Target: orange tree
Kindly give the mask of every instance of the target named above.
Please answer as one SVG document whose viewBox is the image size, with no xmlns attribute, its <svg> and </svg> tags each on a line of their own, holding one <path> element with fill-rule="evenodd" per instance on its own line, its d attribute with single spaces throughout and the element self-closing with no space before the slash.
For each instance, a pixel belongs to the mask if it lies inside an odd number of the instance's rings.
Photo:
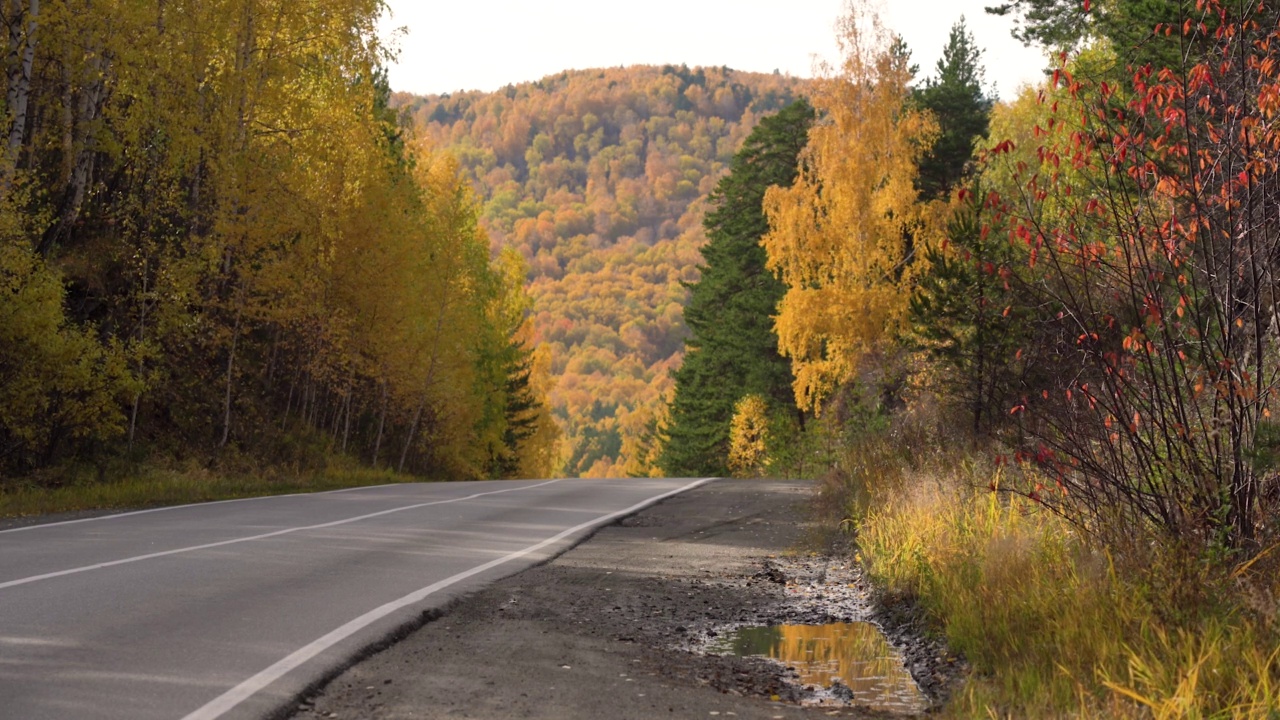
<svg viewBox="0 0 1280 720">
<path fill-rule="evenodd" d="M 1033 156 L 1009 141 L 994 143 L 993 156 L 1008 172 L 1005 192 L 990 197 L 994 215 L 1020 250 L 1020 263 L 993 268 L 1032 314 L 1036 340 L 1024 350 L 1056 369 L 1042 385 L 1024 387 L 1011 412 L 1022 425 L 1024 441 L 1013 459 L 1032 469 L 1018 489 L 1081 522 L 1118 521 L 1126 528 L 1153 526 L 1170 536 L 1209 545 L 1249 548 L 1257 543 L 1261 481 L 1269 471 L 1270 414 L 1279 375 L 1277 271 L 1280 267 L 1280 136 L 1275 123 L 1280 104 L 1280 37 L 1273 2 L 1202 0 L 1182 6 L 1180 20 L 1154 29 L 1184 49 L 1176 65 L 1129 67 L 1124 90 L 1063 65 L 1040 98 L 1048 110 L 1034 131 L 1040 142 Z"/>
</svg>

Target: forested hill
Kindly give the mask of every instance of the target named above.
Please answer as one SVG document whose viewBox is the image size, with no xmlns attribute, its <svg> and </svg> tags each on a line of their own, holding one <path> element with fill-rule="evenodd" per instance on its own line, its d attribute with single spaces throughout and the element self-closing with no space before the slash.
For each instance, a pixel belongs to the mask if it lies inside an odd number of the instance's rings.
<svg viewBox="0 0 1280 720">
<path fill-rule="evenodd" d="M 191 466 L 246 476 L 248 490 L 267 489 L 267 470 L 297 477 L 342 466 L 454 479 L 545 473 L 556 433 L 540 393 L 541 369 L 527 345 L 519 262 L 490 258 L 475 200 L 454 160 L 400 130 L 390 104 L 375 27 L 384 4 L 245 0 L 174 5 L 166 2 L 96 3 L 33 0 L 0 9 L 11 51 L 0 63 L 0 130 L 8 140 L 0 156 L 0 493 L 13 488 L 13 478 L 67 482 L 91 462 L 98 480 Z"/>
<path fill-rule="evenodd" d="M 456 154 L 484 203 L 483 218 L 495 248 L 515 247 L 528 261 L 536 341 L 550 348 L 555 385 L 550 395 L 554 413 L 566 432 L 567 474 L 589 476 L 645 474 L 652 466 L 646 435 L 672 383 L 669 372 L 680 364 L 685 329 L 681 311 L 686 292 L 681 282 L 698 278 L 704 202 L 737 149 L 761 116 L 777 111 L 802 93 L 804 81 L 784 75 L 738 72 L 729 68 L 640 67 L 569 71 L 491 93 L 473 92 L 423 97 L 400 94 L 392 102 L 412 116 L 421 135 Z"/>
</svg>

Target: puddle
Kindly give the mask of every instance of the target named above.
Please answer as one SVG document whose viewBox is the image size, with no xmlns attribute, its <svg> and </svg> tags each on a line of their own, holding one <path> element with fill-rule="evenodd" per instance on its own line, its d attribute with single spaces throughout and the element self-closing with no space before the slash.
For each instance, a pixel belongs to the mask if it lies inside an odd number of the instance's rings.
<svg viewBox="0 0 1280 720">
<path fill-rule="evenodd" d="M 743 656 L 764 656 L 780 661 L 796 670 L 802 685 L 814 685 L 831 690 L 819 694 L 819 702 L 840 700 L 882 711 L 913 714 L 925 712 L 928 702 L 906 669 L 900 656 L 875 625 L 864 622 L 821 625 L 784 625 L 742 628 L 719 638 L 707 648 L 710 652 Z M 840 687 L 830 689 L 837 678 L 851 693 Z"/>
</svg>

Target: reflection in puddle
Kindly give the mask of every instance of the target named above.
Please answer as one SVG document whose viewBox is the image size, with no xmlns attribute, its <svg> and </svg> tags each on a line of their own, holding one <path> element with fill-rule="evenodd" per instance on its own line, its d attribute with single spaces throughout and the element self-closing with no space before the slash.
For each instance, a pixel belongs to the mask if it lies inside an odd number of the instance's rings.
<svg viewBox="0 0 1280 720">
<path fill-rule="evenodd" d="M 879 710 L 903 713 L 919 713 L 928 709 L 927 701 L 906 669 L 899 655 L 889 644 L 877 626 L 864 622 L 821 625 L 787 625 L 742 628 L 719 639 L 708 648 L 709 652 L 745 656 L 764 656 L 783 662 L 797 671 L 802 684 L 829 688 L 837 678 L 852 694 L 851 703 Z M 848 693 L 838 687 L 832 695 L 848 699 Z"/>
</svg>

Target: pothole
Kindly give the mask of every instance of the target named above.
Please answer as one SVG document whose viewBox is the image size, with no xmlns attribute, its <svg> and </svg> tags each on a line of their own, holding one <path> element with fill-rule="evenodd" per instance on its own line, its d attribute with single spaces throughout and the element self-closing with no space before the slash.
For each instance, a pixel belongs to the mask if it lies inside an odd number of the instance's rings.
<svg viewBox="0 0 1280 720">
<path fill-rule="evenodd" d="M 796 672 L 800 684 L 813 694 L 804 704 L 830 705 L 856 705 L 890 713 L 919 714 L 929 709 L 929 702 L 905 667 L 902 657 L 889 643 L 878 627 L 869 622 L 847 622 L 818 625 L 783 625 L 744 627 L 716 638 L 708 644 L 706 651 L 717 654 L 767 657 L 784 664 Z"/>
</svg>

